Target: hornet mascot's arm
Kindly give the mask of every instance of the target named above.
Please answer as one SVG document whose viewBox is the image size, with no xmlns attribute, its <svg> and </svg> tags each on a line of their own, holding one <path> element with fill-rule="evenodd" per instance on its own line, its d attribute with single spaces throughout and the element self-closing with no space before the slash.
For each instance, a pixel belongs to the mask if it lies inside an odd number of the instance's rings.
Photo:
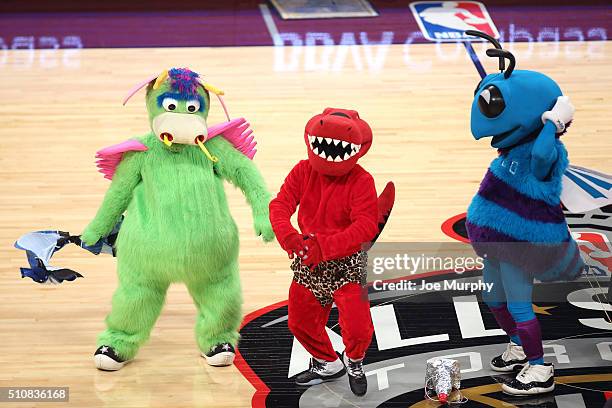
<svg viewBox="0 0 612 408">
<path fill-rule="evenodd" d="M 575 109 L 567 96 L 559 96 L 552 110 L 543 113 L 541 118 L 544 125 L 533 146 L 532 151 L 531 169 L 535 177 L 539 180 L 544 180 L 549 176 L 550 172 L 558 157 L 558 153 L 555 147 L 556 143 L 556 134 L 561 133 L 565 131 L 566 123 L 571 123 Z"/>
<path fill-rule="evenodd" d="M 132 197 L 134 188 L 137 186 L 141 179 L 140 170 L 140 158 L 138 153 L 128 152 L 124 156 L 117 168 L 111 184 L 95 217 L 84 230 L 81 236 L 81 240 L 87 245 L 93 245 L 112 231 L 120 217 L 126 209 Z"/>
<path fill-rule="evenodd" d="M 234 148 L 231 143 L 223 138 L 218 137 L 208 140 L 207 145 L 216 156 L 224 158 L 214 164 L 215 170 L 219 176 L 236 186 L 242 191 L 251 207 L 254 221 L 254 229 L 257 236 L 261 236 L 265 242 L 271 242 L 274 238 L 274 233 L 270 224 L 268 208 L 271 196 L 260 173 L 253 162 L 247 157 Z"/>
</svg>

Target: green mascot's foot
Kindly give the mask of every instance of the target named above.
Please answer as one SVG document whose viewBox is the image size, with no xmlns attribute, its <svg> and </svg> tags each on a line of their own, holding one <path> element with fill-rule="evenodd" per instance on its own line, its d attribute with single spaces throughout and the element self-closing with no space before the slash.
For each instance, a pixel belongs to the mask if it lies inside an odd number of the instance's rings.
<svg viewBox="0 0 612 408">
<path fill-rule="evenodd" d="M 232 365 L 235 357 L 235 350 L 233 346 L 229 343 L 221 343 L 212 347 L 208 353 L 202 352 L 202 355 L 210 366 L 227 366 Z"/>
<path fill-rule="evenodd" d="M 115 350 L 109 346 L 103 345 L 98 348 L 94 354 L 94 360 L 96 368 L 105 371 L 116 371 L 120 369 L 132 360 L 124 360 L 116 354 Z"/>
</svg>

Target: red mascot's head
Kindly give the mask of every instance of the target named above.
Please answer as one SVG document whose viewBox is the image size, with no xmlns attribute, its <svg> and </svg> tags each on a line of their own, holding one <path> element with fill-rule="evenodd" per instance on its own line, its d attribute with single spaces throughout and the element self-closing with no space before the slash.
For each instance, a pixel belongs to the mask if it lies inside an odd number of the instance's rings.
<svg viewBox="0 0 612 408">
<path fill-rule="evenodd" d="M 305 128 L 304 138 L 307 146 L 309 162 L 316 171 L 329 176 L 340 176 L 349 172 L 356 164 L 360 157 L 364 156 L 372 144 L 372 132 L 368 124 L 360 118 L 358 113 L 353 110 L 326 108 L 323 113 L 315 116 L 308 121 Z"/>
</svg>

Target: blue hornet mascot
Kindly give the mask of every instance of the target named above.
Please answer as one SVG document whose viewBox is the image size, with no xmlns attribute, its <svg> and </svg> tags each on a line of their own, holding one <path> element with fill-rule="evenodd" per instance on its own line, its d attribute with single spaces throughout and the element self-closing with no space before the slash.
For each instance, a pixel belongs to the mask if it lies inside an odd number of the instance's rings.
<svg viewBox="0 0 612 408">
<path fill-rule="evenodd" d="M 485 257 L 484 282 L 493 284 L 493 289 L 482 296 L 501 327 L 510 338 L 506 351 L 491 361 L 491 366 L 494 371 L 509 372 L 522 368 L 514 380 L 502 385 L 503 392 L 513 395 L 528 395 L 549 392 L 554 389 L 554 366 L 544 363 L 541 329 L 532 307 L 532 294 L 534 278 L 544 281 L 572 280 L 581 275 L 584 267 L 577 244 L 570 235 L 561 204 L 562 178 L 568 166 L 568 153 L 559 138 L 573 118 L 574 108 L 555 81 L 541 73 L 524 70 L 515 70 L 515 58 L 511 53 L 503 49 L 496 40 L 481 32 L 468 31 L 467 34 L 485 38 L 494 44 L 495 48 L 487 50 L 487 56 L 499 59 L 500 73 L 486 75 L 477 86 L 471 109 L 471 132 L 476 140 L 491 136 L 491 146 L 498 149 L 499 155 L 491 164 L 468 210 L 466 226 L 471 244 L 478 254 Z"/>
</svg>

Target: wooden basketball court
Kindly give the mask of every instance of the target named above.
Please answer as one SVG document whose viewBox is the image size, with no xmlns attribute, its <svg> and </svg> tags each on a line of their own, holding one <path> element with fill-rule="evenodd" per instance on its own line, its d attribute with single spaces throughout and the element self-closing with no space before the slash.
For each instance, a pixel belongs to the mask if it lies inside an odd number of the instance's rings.
<svg viewBox="0 0 612 408">
<path fill-rule="evenodd" d="M 90 255 L 70 246 L 53 258 L 55 263 L 80 271 L 86 278 L 56 286 L 42 286 L 19 276 L 19 267 L 26 265 L 23 252 L 12 247 L 16 238 L 29 231 L 55 228 L 79 234 L 95 213 L 109 184 L 96 170 L 93 156 L 98 149 L 149 131 L 142 94 L 123 107 L 121 99 L 135 83 L 170 66 L 188 66 L 225 91 L 231 117 L 246 116 L 255 132 L 259 147 L 255 160 L 274 194 L 293 165 L 307 155 L 302 136 L 307 119 L 327 106 L 357 109 L 375 131 L 372 150 L 361 162 L 375 177 L 380 190 L 388 180 L 394 180 L 397 190 L 396 206 L 381 241 L 450 241 L 439 228 L 446 219 L 465 210 L 488 164 L 496 154 L 486 141 L 474 142 L 469 130 L 469 108 L 479 77 L 462 45 L 390 45 L 380 51 L 374 46 L 342 46 L 295 49 L 267 47 L 124 49 L 91 49 L 74 51 L 68 65 L 62 63 L 63 51 L 6 51 L 7 62 L 0 71 L 3 99 L 0 114 L 0 294 L 0 386 L 70 386 L 70 407 L 248 407 L 254 390 L 236 367 L 210 368 L 200 356 L 194 338 L 195 308 L 184 286 L 171 286 L 165 307 L 148 344 L 142 348 L 135 361 L 118 372 L 100 372 L 93 367 L 96 334 L 102 330 L 116 283 L 114 258 Z M 540 70 L 555 79 L 577 108 L 574 122 L 564 138 L 572 163 L 612 174 L 612 95 L 612 48 L 609 42 L 513 43 L 518 69 Z M 241 269 L 245 314 L 285 299 L 292 275 L 287 257 L 276 243 L 264 244 L 254 237 L 250 210 L 240 192 L 228 185 L 229 202 L 241 234 Z M 494 72 L 497 63 L 484 55 L 484 47 L 475 47 L 488 72 Z M 213 103 L 210 124 L 223 120 L 220 105 Z M 43 63 L 51 58 L 59 62 L 55 66 Z M 13 406 L 37 406 L 29 402 Z"/>
</svg>

